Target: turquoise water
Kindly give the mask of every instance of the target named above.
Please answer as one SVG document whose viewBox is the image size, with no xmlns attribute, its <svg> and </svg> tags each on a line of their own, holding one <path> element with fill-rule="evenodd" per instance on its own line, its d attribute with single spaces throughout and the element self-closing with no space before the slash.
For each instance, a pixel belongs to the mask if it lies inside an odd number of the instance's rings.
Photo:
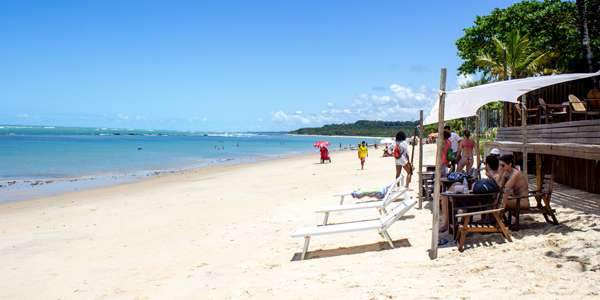
<svg viewBox="0 0 600 300">
<path fill-rule="evenodd" d="M 354 138 L 297 136 L 278 134 L 232 134 L 182 131 L 162 131 L 122 129 L 57 127 L 22 126 L 0 125 L 0 182 L 31 180 L 48 180 L 106 175 L 117 175 L 167 171 L 201 166 L 212 163 L 241 161 L 252 158 L 266 158 L 303 153 L 314 153 L 317 160 L 319 156 L 318 149 L 313 147 L 314 142 L 325 140 L 331 143 L 330 150 L 339 149 L 340 142 L 345 147 L 356 144 L 362 140 Z M 370 145 L 378 139 L 365 139 Z"/>
</svg>

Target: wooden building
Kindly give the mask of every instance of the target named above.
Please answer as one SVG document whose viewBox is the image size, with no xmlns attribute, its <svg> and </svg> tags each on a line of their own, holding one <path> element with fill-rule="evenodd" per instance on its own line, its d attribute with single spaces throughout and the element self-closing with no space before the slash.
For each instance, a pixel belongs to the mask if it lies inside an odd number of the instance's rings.
<svg viewBox="0 0 600 300">
<path fill-rule="evenodd" d="M 526 126 L 527 148 L 527 168 L 529 174 L 536 174 L 539 167 L 543 173 L 551 173 L 552 160 L 559 160 L 554 172 L 556 181 L 587 192 L 600 193 L 600 120 L 579 117 L 580 121 L 570 114 L 571 106 L 568 99 L 568 95 L 575 95 L 578 99 L 586 100 L 590 85 L 588 79 L 584 79 L 554 85 L 532 91 L 525 94 L 526 108 L 525 116 L 537 115 L 536 122 L 526 122 L 531 125 Z M 498 129 L 496 141 L 483 142 L 483 147 L 488 148 L 497 148 L 501 150 L 514 152 L 516 164 L 522 164 L 523 155 L 523 129 L 521 123 L 521 112 L 517 104 L 505 103 L 503 125 L 506 126 Z M 563 105 L 564 112 L 569 114 L 568 118 L 552 124 L 549 119 L 540 118 L 543 114 L 544 106 L 540 107 L 540 97 L 546 104 Z M 536 164 L 539 160 L 540 164 Z"/>
</svg>

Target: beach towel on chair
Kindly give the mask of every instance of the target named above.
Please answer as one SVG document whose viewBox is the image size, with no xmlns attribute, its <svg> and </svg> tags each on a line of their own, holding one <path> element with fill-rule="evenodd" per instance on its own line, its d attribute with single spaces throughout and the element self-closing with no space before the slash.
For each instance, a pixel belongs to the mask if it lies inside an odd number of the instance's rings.
<svg viewBox="0 0 600 300">
<path fill-rule="evenodd" d="M 362 189 L 360 188 L 352 192 L 351 194 L 353 198 L 357 198 L 359 199 L 365 197 L 374 197 L 378 199 L 383 199 L 388 191 L 389 187 L 380 187 L 378 188 L 366 189 Z"/>
</svg>

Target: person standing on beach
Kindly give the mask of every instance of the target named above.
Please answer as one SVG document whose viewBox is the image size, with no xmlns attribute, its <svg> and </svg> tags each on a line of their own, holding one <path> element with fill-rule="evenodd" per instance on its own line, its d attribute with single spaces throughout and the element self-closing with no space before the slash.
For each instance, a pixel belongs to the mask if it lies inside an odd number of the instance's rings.
<svg viewBox="0 0 600 300">
<path fill-rule="evenodd" d="M 365 161 L 365 157 L 368 156 L 368 152 L 367 147 L 365 144 L 365 141 L 362 141 L 362 145 L 363 146 L 359 145 L 358 152 L 358 158 L 360 159 L 361 163 L 361 170 L 363 170 Z"/>
<path fill-rule="evenodd" d="M 451 147 L 453 152 L 457 153 L 459 144 L 460 138 L 457 133 L 451 132 L 450 128 L 447 124 L 445 127 L 444 125 L 444 132 L 448 132 L 450 135 L 449 141 L 451 142 Z M 454 172 L 455 170 L 456 165 L 460 157 L 456 157 L 454 160 L 450 161 L 451 165 L 451 172 Z"/>
<path fill-rule="evenodd" d="M 406 186 L 407 190 L 412 191 L 412 189 L 409 189 L 409 184 L 411 180 L 412 174 L 412 167 L 409 161 L 408 152 L 409 152 L 408 145 L 406 141 L 406 135 L 403 131 L 399 131 L 396 135 L 396 141 L 388 147 L 388 154 L 395 156 L 396 178 L 400 177 L 403 168 L 406 170 L 407 174 Z"/>
</svg>

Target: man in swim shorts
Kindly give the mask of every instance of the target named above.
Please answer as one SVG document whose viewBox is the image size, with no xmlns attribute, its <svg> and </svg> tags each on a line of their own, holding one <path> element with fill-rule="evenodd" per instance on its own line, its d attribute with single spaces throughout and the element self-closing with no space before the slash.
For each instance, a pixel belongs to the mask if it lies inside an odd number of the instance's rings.
<svg viewBox="0 0 600 300">
<path fill-rule="evenodd" d="M 363 142 L 362 140 L 362 145 L 359 145 L 358 154 L 358 158 L 360 159 L 361 163 L 361 170 L 363 170 L 365 161 L 365 157 L 368 156 L 368 152 L 367 147 L 364 140 Z"/>
</svg>

